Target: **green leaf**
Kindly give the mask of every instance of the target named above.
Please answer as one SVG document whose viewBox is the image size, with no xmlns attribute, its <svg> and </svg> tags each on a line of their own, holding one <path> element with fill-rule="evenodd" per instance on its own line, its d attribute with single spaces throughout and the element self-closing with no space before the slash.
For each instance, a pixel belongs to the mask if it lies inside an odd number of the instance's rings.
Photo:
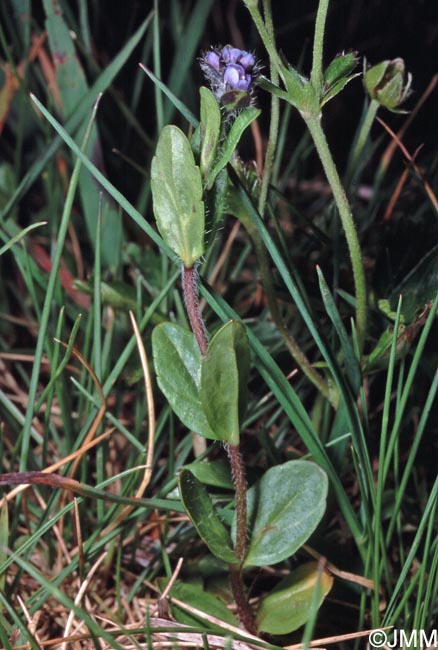
<svg viewBox="0 0 438 650">
<path fill-rule="evenodd" d="M 185 467 L 190 470 L 198 480 L 205 484 L 220 488 L 233 490 L 234 486 L 229 466 L 229 464 L 223 461 L 212 461 L 210 462 L 195 462 Z"/>
<path fill-rule="evenodd" d="M 289 64 L 282 69 L 282 74 L 287 91 L 287 100 L 291 105 L 295 107 L 300 111 L 305 110 L 308 102 L 309 96 L 313 93 L 313 89 L 308 79 L 302 75 L 294 68 Z"/>
<path fill-rule="evenodd" d="M 258 76 L 256 81 L 257 85 L 267 92 L 268 92 L 286 101 L 289 101 L 289 96 L 287 92 L 271 82 L 270 80 L 263 75 Z"/>
<path fill-rule="evenodd" d="M 215 160 L 217 147 L 219 140 L 221 124 L 221 112 L 217 101 L 213 93 L 203 85 L 200 89 L 200 108 L 201 120 L 200 124 L 201 132 L 202 144 L 200 160 L 200 166 L 202 177 L 206 180 L 209 171 Z"/>
<path fill-rule="evenodd" d="M 204 241 L 205 219 L 201 173 L 195 162 L 190 144 L 184 133 L 177 126 L 167 125 L 161 132 L 155 155 L 152 161 L 151 172 L 151 184 L 154 212 L 158 228 L 163 238 L 171 249 L 180 257 L 185 267 L 190 268 L 204 254 Z"/>
<path fill-rule="evenodd" d="M 281 634 L 287 634 L 297 629 L 306 623 L 312 613 L 312 606 L 315 595 L 315 588 L 319 588 L 317 603 L 318 609 L 325 597 L 331 590 L 333 583 L 333 577 L 325 572 L 319 573 L 317 562 L 310 562 L 301 566 L 280 582 L 268 596 L 264 598 L 257 614 L 257 625 L 258 631 L 276 635 Z"/>
<path fill-rule="evenodd" d="M 207 188 L 211 188 L 217 175 L 227 164 L 230 160 L 238 145 L 243 133 L 246 129 L 260 114 L 261 110 L 254 107 L 248 107 L 240 112 L 234 122 L 223 145 L 219 159 L 209 174 L 207 182 Z"/>
<path fill-rule="evenodd" d="M 248 490 L 247 496 L 249 539 L 249 546 L 244 566 L 261 566 L 275 564 L 287 558 L 297 551 L 308 539 L 315 529 L 324 514 L 328 487 L 328 481 L 325 472 L 316 464 L 302 460 L 294 460 L 269 469 L 258 482 Z"/>
<path fill-rule="evenodd" d="M 317 265 L 317 270 L 320 289 L 326 311 L 335 328 L 339 338 L 344 356 L 345 366 L 350 377 L 351 385 L 355 394 L 358 392 L 361 382 L 361 374 L 359 362 L 355 354 L 346 330 L 344 326 L 340 315 L 332 295 L 326 282 L 321 269 Z"/>
<path fill-rule="evenodd" d="M 154 328 L 152 335 L 153 358 L 159 386 L 176 414 L 187 428 L 209 439 L 219 439 L 214 431 L 210 428 L 201 405 L 198 392 L 201 372 L 201 355 L 194 336 L 190 331 L 178 325 L 170 323 L 163 323 Z"/>
<path fill-rule="evenodd" d="M 231 538 L 227 530 L 218 515 L 215 509 L 206 489 L 202 483 L 195 478 L 191 471 L 187 469 L 183 469 L 179 475 L 179 488 L 182 502 L 185 509 L 199 535 L 214 556 L 230 564 L 238 564 L 239 561 L 232 547 Z"/>
<path fill-rule="evenodd" d="M 219 439 L 233 445 L 238 445 L 240 436 L 240 423 L 246 407 L 247 397 L 247 384 L 250 366 L 250 356 L 249 345 L 245 327 L 238 321 L 230 321 L 217 332 L 209 344 L 206 356 L 202 359 L 200 388 L 199 395 L 209 425 L 215 432 Z"/>
<path fill-rule="evenodd" d="M 326 70 L 324 76 L 324 88 L 321 106 L 325 105 L 328 101 L 337 95 L 353 79 L 362 73 L 352 73 L 357 64 L 358 60 L 356 52 L 347 52 L 349 53 L 338 54 L 335 58 L 329 65 Z"/>
<path fill-rule="evenodd" d="M 358 76 L 362 73 L 356 73 L 343 78 L 331 86 L 324 94 L 321 102 L 321 106 L 324 106 L 329 101 L 342 91 L 347 84 Z"/>
<path fill-rule="evenodd" d="M 207 614 L 234 626 L 238 626 L 238 621 L 222 600 L 216 596 L 206 591 L 199 585 L 187 583 L 177 580 L 172 587 L 169 594 L 171 598 L 175 598 Z M 219 630 L 219 626 L 215 625 L 204 618 L 198 617 L 179 607 L 171 601 L 170 603 L 172 613 L 177 621 L 183 624 L 192 626 L 199 627 L 200 623 L 209 629 Z M 164 589 L 168 580 L 159 580 L 160 588 Z"/>
</svg>

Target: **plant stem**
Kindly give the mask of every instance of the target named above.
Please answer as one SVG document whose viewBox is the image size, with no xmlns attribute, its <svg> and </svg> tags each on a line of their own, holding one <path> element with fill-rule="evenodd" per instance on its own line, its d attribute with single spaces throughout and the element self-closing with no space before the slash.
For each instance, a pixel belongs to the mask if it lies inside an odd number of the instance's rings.
<svg viewBox="0 0 438 650">
<path fill-rule="evenodd" d="M 202 355 L 205 356 L 208 345 L 208 337 L 205 325 L 201 313 L 198 297 L 198 275 L 195 267 L 187 268 L 183 265 L 182 270 L 182 283 L 185 303 L 191 327 Z"/>
<path fill-rule="evenodd" d="M 317 151 L 320 158 L 328 181 L 332 190 L 335 202 L 338 209 L 348 246 L 352 266 L 355 289 L 356 305 L 356 326 L 359 352 L 362 353 L 366 329 L 367 307 L 366 286 L 365 275 L 362 262 L 360 246 L 356 229 L 348 201 L 342 184 L 331 154 L 320 120 L 320 116 L 308 113 L 301 113 L 314 142 Z"/>
<path fill-rule="evenodd" d="M 236 538 L 235 551 L 242 566 L 246 555 L 247 547 L 247 516 L 246 493 L 246 483 L 245 470 L 239 446 L 233 445 L 226 445 L 226 449 L 230 464 L 235 489 L 236 509 Z"/>
<path fill-rule="evenodd" d="M 231 588 L 236 605 L 239 619 L 241 623 L 249 633 L 254 634 L 257 632 L 253 614 L 250 608 L 244 591 L 241 568 L 234 565 L 229 565 L 230 573 L 229 579 Z"/>
<path fill-rule="evenodd" d="M 348 163 L 347 172 L 345 177 L 344 186 L 347 192 L 357 170 L 359 160 L 369 136 L 370 131 L 380 104 L 376 100 L 372 99 L 368 107 L 367 112 L 363 121 Z"/>
<path fill-rule="evenodd" d="M 322 68 L 323 64 L 323 50 L 325 26 L 328 8 L 329 0 L 319 0 L 319 3 L 315 25 L 311 77 L 310 76 L 311 82 L 318 96 L 320 96 L 323 80 Z"/>
<path fill-rule="evenodd" d="M 279 98 L 273 94 L 271 96 L 271 111 L 268 144 L 266 150 L 262 180 L 258 205 L 259 214 L 263 217 L 266 205 L 273 166 L 277 142 L 279 126 Z M 275 35 L 272 21 L 271 0 L 263 0 L 264 11 L 266 27 L 272 41 L 275 45 Z M 279 78 L 277 70 L 271 59 L 270 67 L 271 81 L 278 86 Z"/>
<path fill-rule="evenodd" d="M 254 618 L 245 593 L 242 572 L 242 568 L 247 550 L 247 512 L 246 493 L 247 489 L 246 482 L 245 469 L 240 449 L 240 447 L 235 445 L 226 445 L 226 449 L 230 464 L 235 489 L 236 511 L 236 539 L 235 548 L 236 554 L 240 562 L 239 566 L 230 565 L 230 583 L 237 608 L 240 621 L 249 632 L 256 633 Z"/>
<path fill-rule="evenodd" d="M 243 1 L 250 13 L 252 19 L 257 29 L 270 58 L 271 63 L 273 64 L 283 80 L 284 82 L 284 79 L 282 74 L 283 64 L 279 55 L 278 54 L 270 33 L 268 31 L 255 1 L 253 0 L 243 0 Z"/>
</svg>

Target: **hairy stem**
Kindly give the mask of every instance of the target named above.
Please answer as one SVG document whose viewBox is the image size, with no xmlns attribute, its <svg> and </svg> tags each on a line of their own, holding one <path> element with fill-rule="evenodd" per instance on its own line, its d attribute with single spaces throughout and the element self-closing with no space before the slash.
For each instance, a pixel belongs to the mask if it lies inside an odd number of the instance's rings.
<svg viewBox="0 0 438 650">
<path fill-rule="evenodd" d="M 205 356 L 208 345 L 208 337 L 205 325 L 201 314 L 198 297 L 198 275 L 195 267 L 187 268 L 183 266 L 182 271 L 182 283 L 185 303 L 191 327 L 202 355 Z"/>
<path fill-rule="evenodd" d="M 247 489 L 246 482 L 245 470 L 243 461 L 239 446 L 231 445 L 227 445 L 226 449 L 230 464 L 235 488 L 236 512 L 236 539 L 235 548 L 236 554 L 240 562 L 239 567 L 230 565 L 230 583 L 237 608 L 240 621 L 249 632 L 256 633 L 255 624 L 253 615 L 246 596 L 243 580 L 242 571 L 242 567 L 247 551 L 247 512 L 246 493 Z"/>
<path fill-rule="evenodd" d="M 318 154 L 322 163 L 326 176 L 331 188 L 335 202 L 339 212 L 349 251 L 355 288 L 356 306 L 356 322 L 358 346 L 360 354 L 363 349 L 367 320 L 367 303 L 365 275 L 363 266 L 359 241 L 351 210 L 342 184 L 330 151 L 320 120 L 320 115 L 306 114 L 301 114 L 312 137 Z"/>
<path fill-rule="evenodd" d="M 278 54 L 270 32 L 267 28 L 264 22 L 260 12 L 257 6 L 258 2 L 254 0 L 243 0 L 243 1 L 250 13 L 252 19 L 257 29 L 265 47 L 269 55 L 270 60 L 284 81 L 282 74 L 283 64 L 279 55 Z"/>
<path fill-rule="evenodd" d="M 254 635 L 257 632 L 253 614 L 248 603 L 244 589 L 241 568 L 234 565 L 230 565 L 230 584 L 235 602 L 237 607 L 238 616 L 241 623 L 247 631 Z"/>
<path fill-rule="evenodd" d="M 323 51 L 325 26 L 328 8 L 329 0 L 319 0 L 316 20 L 315 25 L 311 77 L 311 82 L 319 97 L 323 82 L 322 65 L 323 67 Z"/>
<path fill-rule="evenodd" d="M 235 489 L 236 509 L 236 540 L 235 551 L 242 565 L 246 555 L 247 547 L 247 517 L 246 494 L 246 481 L 245 470 L 239 446 L 231 445 L 226 445 L 226 449 L 230 464 Z"/>
<path fill-rule="evenodd" d="M 268 144 L 266 150 L 262 180 L 258 205 L 258 210 L 262 218 L 264 213 L 268 195 L 269 186 L 271 178 L 278 136 L 280 111 L 279 108 L 279 99 L 276 95 L 272 94 L 271 99 L 271 111 Z M 271 0 L 263 0 L 266 28 L 274 44 L 275 42 L 275 37 L 272 19 Z M 279 77 L 276 67 L 271 61 L 270 67 L 271 79 L 272 83 L 278 85 Z"/>
</svg>

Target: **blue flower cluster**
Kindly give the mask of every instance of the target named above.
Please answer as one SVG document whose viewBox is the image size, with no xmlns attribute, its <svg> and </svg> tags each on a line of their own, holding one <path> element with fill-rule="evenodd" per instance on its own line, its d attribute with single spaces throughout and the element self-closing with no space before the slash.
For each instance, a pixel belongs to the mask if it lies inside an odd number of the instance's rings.
<svg viewBox="0 0 438 650">
<path fill-rule="evenodd" d="M 217 98 L 222 104 L 239 107 L 251 104 L 251 86 L 257 67 L 254 56 L 249 52 L 227 45 L 225 46 L 211 49 L 201 57 L 200 64 L 205 76 Z"/>
</svg>

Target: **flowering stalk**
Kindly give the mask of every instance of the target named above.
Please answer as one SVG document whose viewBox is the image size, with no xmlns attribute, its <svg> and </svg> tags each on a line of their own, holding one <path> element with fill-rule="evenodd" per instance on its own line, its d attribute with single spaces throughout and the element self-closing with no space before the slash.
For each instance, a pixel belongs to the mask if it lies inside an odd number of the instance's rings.
<svg viewBox="0 0 438 650">
<path fill-rule="evenodd" d="M 325 26 L 328 8 L 329 0 L 319 0 L 315 26 L 312 61 L 312 67 L 310 79 L 314 88 L 320 93 L 322 89 L 323 81 L 322 62 L 323 64 L 323 50 Z"/>
<path fill-rule="evenodd" d="M 320 117 L 312 115 L 302 115 L 312 137 L 334 197 L 341 221 L 349 250 L 355 288 L 356 306 L 356 325 L 358 346 L 360 353 L 362 352 L 366 330 L 367 320 L 367 307 L 366 284 L 359 240 L 348 200 L 334 162 L 323 130 L 321 126 Z"/>
<path fill-rule="evenodd" d="M 263 217 L 268 194 L 269 185 L 271 178 L 278 135 L 280 111 L 279 110 L 279 98 L 273 94 L 271 97 L 271 109 L 269 133 L 269 137 L 265 157 L 264 166 L 258 205 L 259 214 Z M 264 6 L 267 30 L 274 43 L 274 31 L 271 11 L 270 0 L 264 0 Z M 279 79 L 277 70 L 271 61 L 270 71 L 272 83 L 278 84 Z"/>
</svg>

